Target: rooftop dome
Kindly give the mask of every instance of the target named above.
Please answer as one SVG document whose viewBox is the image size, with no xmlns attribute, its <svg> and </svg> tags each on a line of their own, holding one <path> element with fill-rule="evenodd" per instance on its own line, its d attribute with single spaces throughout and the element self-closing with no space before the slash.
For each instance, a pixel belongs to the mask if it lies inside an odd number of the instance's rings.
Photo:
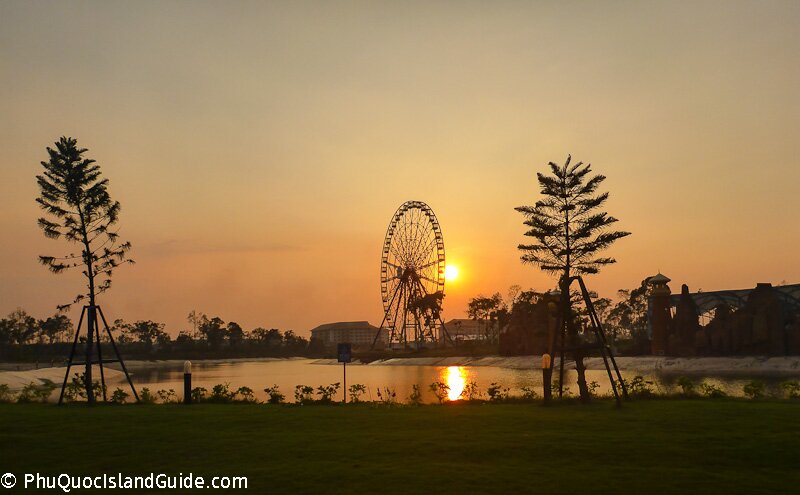
<svg viewBox="0 0 800 495">
<path fill-rule="evenodd" d="M 672 280 L 667 277 L 659 272 L 657 275 L 650 277 L 648 281 L 649 283 L 658 284 L 665 284 L 670 282 Z"/>
</svg>

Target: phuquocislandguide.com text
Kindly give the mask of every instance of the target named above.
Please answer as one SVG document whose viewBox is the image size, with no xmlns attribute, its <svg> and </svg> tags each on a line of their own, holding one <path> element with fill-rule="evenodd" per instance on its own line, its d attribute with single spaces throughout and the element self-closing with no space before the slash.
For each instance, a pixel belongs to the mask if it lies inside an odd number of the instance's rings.
<svg viewBox="0 0 800 495">
<path fill-rule="evenodd" d="M 59 489 L 65 493 L 82 489 L 192 489 L 196 488 L 229 489 L 248 489 L 248 478 L 244 476 L 221 476 L 207 477 L 191 474 L 176 474 L 152 473 L 141 476 L 133 476 L 120 473 L 89 476 L 79 476 L 66 474 L 52 475 L 45 475 L 38 473 L 25 473 L 23 477 L 23 487 L 34 489 Z"/>
</svg>

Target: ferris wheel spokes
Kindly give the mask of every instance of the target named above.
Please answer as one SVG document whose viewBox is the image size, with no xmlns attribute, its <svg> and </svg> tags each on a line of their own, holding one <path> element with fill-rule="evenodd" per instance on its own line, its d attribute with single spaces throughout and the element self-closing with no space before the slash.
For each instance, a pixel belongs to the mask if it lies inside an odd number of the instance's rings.
<svg viewBox="0 0 800 495">
<path fill-rule="evenodd" d="M 419 302 L 431 294 L 444 293 L 444 265 L 445 261 L 444 244 L 439 222 L 428 205 L 419 201 L 408 201 L 400 206 L 390 221 L 384 242 L 381 264 L 381 291 L 384 308 L 384 317 L 380 329 L 389 331 L 389 345 L 401 344 L 405 347 L 410 343 L 419 347 L 428 342 L 437 343 L 435 328 L 440 322 L 434 322 L 430 315 L 423 318 Z"/>
</svg>

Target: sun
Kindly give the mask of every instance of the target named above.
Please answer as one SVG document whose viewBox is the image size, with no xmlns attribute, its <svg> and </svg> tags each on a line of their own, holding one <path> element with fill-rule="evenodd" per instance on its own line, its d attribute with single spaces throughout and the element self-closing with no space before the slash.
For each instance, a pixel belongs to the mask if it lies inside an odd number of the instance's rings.
<svg viewBox="0 0 800 495">
<path fill-rule="evenodd" d="M 459 272 L 457 267 L 453 265 L 447 265 L 445 268 L 445 279 L 448 281 L 452 281 L 458 278 L 458 274 Z"/>
</svg>

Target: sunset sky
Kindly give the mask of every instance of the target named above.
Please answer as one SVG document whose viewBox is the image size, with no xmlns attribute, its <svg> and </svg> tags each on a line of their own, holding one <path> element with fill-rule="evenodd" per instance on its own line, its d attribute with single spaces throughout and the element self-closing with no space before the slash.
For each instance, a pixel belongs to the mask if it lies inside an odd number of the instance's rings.
<svg viewBox="0 0 800 495">
<path fill-rule="evenodd" d="M 608 251 L 619 262 L 588 280 L 590 287 L 608 297 L 659 271 L 695 290 L 753 287 L 757 282 L 800 283 L 800 226 L 800 2 L 243 2 L 0 2 L 0 306 L 2 316 L 20 306 L 41 319 L 81 289 L 80 273 L 54 276 L 37 263 L 37 254 L 64 255 L 77 248 L 45 238 L 37 227 L 36 179 L 49 146 L 62 135 L 75 137 L 101 165 L 113 197 L 122 203 L 121 236 L 132 242 L 136 265 L 118 270 L 111 292 L 100 300 L 108 317 L 164 321 L 172 335 L 187 327 L 185 317 L 192 309 L 239 322 L 247 331 L 259 325 L 304 333 L 324 321 L 382 320 L 378 266 L 386 227 L 398 205 L 410 199 L 428 202 L 440 220 L 449 263 L 458 267 L 461 276 L 446 287 L 444 318 L 464 317 L 467 300 L 479 293 L 505 292 L 512 283 L 545 291 L 555 282 L 533 267 L 520 265 L 517 244 L 524 241 L 522 218 L 513 208 L 538 199 L 535 175 L 550 161 L 563 162 L 568 153 L 607 176 L 608 211 L 621 220 L 616 226 L 633 233 Z"/>
</svg>

